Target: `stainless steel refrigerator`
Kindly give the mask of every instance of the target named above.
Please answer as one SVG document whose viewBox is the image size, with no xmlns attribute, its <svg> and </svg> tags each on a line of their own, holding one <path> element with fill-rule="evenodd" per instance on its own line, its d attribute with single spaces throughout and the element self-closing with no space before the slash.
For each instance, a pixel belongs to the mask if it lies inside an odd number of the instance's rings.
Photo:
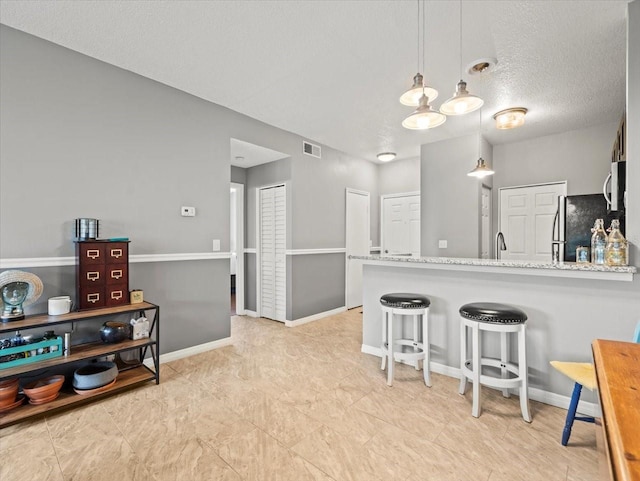
<svg viewBox="0 0 640 481">
<path fill-rule="evenodd" d="M 552 260 L 571 262 L 576 262 L 576 250 L 579 246 L 590 247 L 592 228 L 596 219 L 600 218 L 604 219 L 605 229 L 608 229 L 613 219 L 620 219 L 621 231 L 625 234 L 624 211 L 613 211 L 608 213 L 607 202 L 602 193 L 585 195 L 565 196 L 558 196 L 558 207 L 553 226 L 552 249 Z"/>
</svg>

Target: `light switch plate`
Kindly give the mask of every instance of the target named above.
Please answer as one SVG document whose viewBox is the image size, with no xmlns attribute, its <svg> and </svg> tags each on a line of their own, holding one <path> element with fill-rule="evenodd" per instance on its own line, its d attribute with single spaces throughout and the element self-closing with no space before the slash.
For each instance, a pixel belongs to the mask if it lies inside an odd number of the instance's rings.
<svg viewBox="0 0 640 481">
<path fill-rule="evenodd" d="M 220 251 L 220 240 L 218 239 L 214 239 L 212 242 L 212 249 L 215 253 L 216 252 Z"/>
<path fill-rule="evenodd" d="M 447 248 L 448 244 L 448 241 L 446 240 L 439 240 L 438 243 L 438 247 L 442 249 L 443 249 Z"/>
</svg>

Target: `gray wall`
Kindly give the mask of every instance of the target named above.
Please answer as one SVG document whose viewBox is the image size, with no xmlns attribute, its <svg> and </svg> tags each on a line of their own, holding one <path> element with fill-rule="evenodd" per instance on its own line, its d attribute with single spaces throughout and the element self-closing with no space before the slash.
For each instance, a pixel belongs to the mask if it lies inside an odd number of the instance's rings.
<svg viewBox="0 0 640 481">
<path fill-rule="evenodd" d="M 403 193 L 420 191 L 420 157 L 400 160 L 378 165 L 378 190 L 380 196 L 391 194 Z"/>
<path fill-rule="evenodd" d="M 293 182 L 292 189 L 292 211 L 294 231 L 292 249 L 344 248 L 346 237 L 345 229 L 346 221 L 346 189 L 351 188 L 369 192 L 371 200 L 371 238 L 375 246 L 379 236 L 379 207 L 374 200 L 378 198 L 378 186 L 377 166 L 371 162 L 353 157 L 325 146 L 322 147 L 322 160 L 307 156 L 294 160 L 292 167 Z"/>
<path fill-rule="evenodd" d="M 289 257 L 291 277 L 294 281 L 291 285 L 291 297 L 298 302 L 293 302 L 290 320 L 300 319 L 320 312 L 324 312 L 345 306 L 345 255 L 341 253 L 331 254 L 294 255 Z"/>
<path fill-rule="evenodd" d="M 478 156 L 479 140 L 477 134 L 421 145 L 421 166 L 420 170 L 421 188 L 421 256 L 469 257 L 479 257 L 480 193 L 482 183 L 466 174 L 475 167 Z M 438 240 L 448 240 L 448 249 L 438 249 Z M 489 144 L 483 144 L 483 156 L 490 157 Z"/>
<path fill-rule="evenodd" d="M 627 237 L 630 242 L 630 264 L 640 267 L 640 91 L 638 87 L 640 83 L 640 1 L 636 0 L 628 4 L 628 28 L 627 85 L 627 177 L 628 181 L 627 192 Z"/>
<path fill-rule="evenodd" d="M 613 143 L 615 139 L 618 122 L 614 122 L 583 129 L 545 136 L 520 142 L 494 146 L 494 165 L 495 169 L 494 182 L 496 189 L 503 187 L 561 181 L 567 180 L 568 195 L 592 194 L 602 191 L 602 185 L 609 171 Z"/>
<path fill-rule="evenodd" d="M 246 169 L 238 167 L 232 165 L 230 168 L 230 178 L 231 182 L 241 184 L 246 184 Z"/>
<path fill-rule="evenodd" d="M 73 218 L 93 217 L 101 219 L 101 237 L 127 236 L 131 238 L 131 253 L 210 252 L 212 239 L 222 239 L 222 250 L 227 250 L 229 241 L 228 184 L 228 136 L 216 128 L 218 109 L 192 96 L 9 28 L 2 25 L 0 84 L 2 101 L 0 142 L 2 207 L 2 228 L 0 232 L 0 254 L 1 258 L 63 256 L 73 256 Z M 179 215 L 181 205 L 195 206 L 199 215 L 194 218 L 184 218 Z"/>
</svg>

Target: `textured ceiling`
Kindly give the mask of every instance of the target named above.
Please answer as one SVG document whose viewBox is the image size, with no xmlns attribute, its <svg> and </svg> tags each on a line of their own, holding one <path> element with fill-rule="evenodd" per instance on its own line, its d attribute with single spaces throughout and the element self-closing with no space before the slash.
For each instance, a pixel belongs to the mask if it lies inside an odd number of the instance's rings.
<svg viewBox="0 0 640 481">
<path fill-rule="evenodd" d="M 2 23 L 171 86 L 342 151 L 374 161 L 377 152 L 396 151 L 399 159 L 418 156 L 420 144 L 477 132 L 479 127 L 479 113 L 450 118 L 443 126 L 427 131 L 407 131 L 400 122 L 413 110 L 398 103 L 398 96 L 409 87 L 418 63 L 418 22 L 416 1 L 326 1 L 107 1 L 0 1 L 0 19 Z M 463 2 L 462 65 L 480 57 L 496 57 L 499 65 L 490 73 L 465 77 L 470 91 L 484 98 L 482 132 L 492 144 L 508 143 L 619 119 L 625 98 L 626 0 L 586 1 L 467 1 Z M 453 93 L 460 74 L 459 1 L 426 1 L 426 80 L 441 93 L 434 103 L 436 108 Z M 525 126 L 514 130 L 496 131 L 491 116 L 497 111 L 514 105 L 529 108 Z"/>
</svg>

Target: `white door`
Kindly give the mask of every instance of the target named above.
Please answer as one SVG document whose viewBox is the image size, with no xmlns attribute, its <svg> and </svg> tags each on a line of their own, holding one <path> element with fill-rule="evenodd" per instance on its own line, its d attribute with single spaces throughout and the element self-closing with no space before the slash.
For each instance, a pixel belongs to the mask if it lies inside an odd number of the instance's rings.
<svg viewBox="0 0 640 481">
<path fill-rule="evenodd" d="M 382 196 L 381 223 L 382 227 L 381 250 L 382 255 L 394 256 L 401 255 L 418 257 L 420 253 L 420 195 L 413 193 L 408 194 L 402 194 Z"/>
<path fill-rule="evenodd" d="M 481 258 L 485 259 L 489 259 L 491 255 L 492 236 L 491 227 L 491 211 L 492 213 L 491 196 L 492 191 L 489 187 L 482 185 L 481 210 Z"/>
<path fill-rule="evenodd" d="M 349 260 L 349 255 L 369 255 L 370 243 L 370 194 L 365 192 L 347 189 L 346 198 L 346 308 L 351 309 L 362 305 L 362 260 Z"/>
<path fill-rule="evenodd" d="M 500 213 L 500 231 L 504 234 L 507 250 L 501 252 L 500 259 L 551 261 L 551 245 L 553 222 L 557 208 L 557 199 L 559 195 L 566 195 L 566 182 L 500 189 L 499 209 Z"/>
<path fill-rule="evenodd" d="M 286 317 L 286 216 L 286 202 L 285 185 L 260 189 L 259 202 L 259 252 L 260 286 L 259 290 L 260 298 L 260 316 L 284 322 Z"/>
</svg>

